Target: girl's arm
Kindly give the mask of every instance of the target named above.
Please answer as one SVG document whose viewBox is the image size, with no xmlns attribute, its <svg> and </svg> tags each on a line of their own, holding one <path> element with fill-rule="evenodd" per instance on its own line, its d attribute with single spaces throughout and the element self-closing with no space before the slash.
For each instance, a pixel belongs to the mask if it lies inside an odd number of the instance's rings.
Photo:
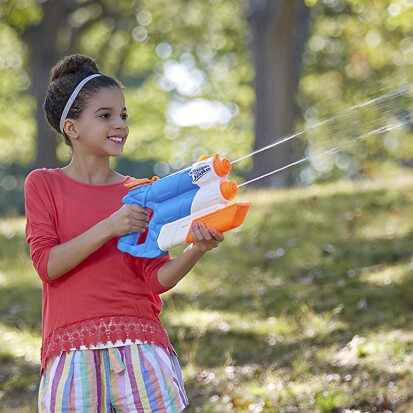
<svg viewBox="0 0 413 413">
<path fill-rule="evenodd" d="M 116 236 L 121 236 L 131 232 L 144 232 L 147 227 L 148 217 L 148 212 L 144 209 L 137 205 L 125 204 L 108 218 L 100 222 L 82 234 L 66 242 L 53 247 L 50 251 L 47 264 L 47 275 L 51 281 L 55 280 L 74 268 L 86 259 L 90 255 L 112 238 Z"/>
<path fill-rule="evenodd" d="M 224 238 L 223 234 L 212 228 L 208 229 L 202 223 L 198 225 L 194 223 L 191 228 L 191 232 L 194 242 L 181 254 L 161 267 L 158 272 L 158 282 L 166 288 L 170 288 L 176 285 L 195 265 L 202 256 L 208 251 L 217 247 Z"/>
</svg>

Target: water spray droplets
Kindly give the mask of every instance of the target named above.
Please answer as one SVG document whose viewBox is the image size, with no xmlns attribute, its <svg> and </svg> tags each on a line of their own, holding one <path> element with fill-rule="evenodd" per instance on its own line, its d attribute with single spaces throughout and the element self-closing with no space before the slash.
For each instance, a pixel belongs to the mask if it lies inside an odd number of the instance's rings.
<svg viewBox="0 0 413 413">
<path fill-rule="evenodd" d="M 359 142 L 406 126 L 410 127 L 412 123 L 410 112 L 412 101 L 413 84 L 404 84 L 384 94 L 354 105 L 346 110 L 330 118 L 313 124 L 302 130 L 283 137 L 232 162 L 234 164 L 297 138 L 305 138 L 310 146 L 305 156 L 298 160 L 240 184 L 239 188 L 307 161 L 322 168 L 326 165 L 326 157 L 347 149 Z M 328 164 L 334 166 L 334 160 Z"/>
</svg>

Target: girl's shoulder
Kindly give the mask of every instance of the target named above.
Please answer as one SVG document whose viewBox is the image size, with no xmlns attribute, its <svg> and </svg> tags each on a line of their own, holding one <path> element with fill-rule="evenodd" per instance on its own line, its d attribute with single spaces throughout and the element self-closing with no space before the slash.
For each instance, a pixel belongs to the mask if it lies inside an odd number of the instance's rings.
<svg viewBox="0 0 413 413">
<path fill-rule="evenodd" d="M 49 184 L 53 181 L 57 181 L 59 178 L 59 174 L 57 169 L 39 168 L 41 169 L 36 169 L 30 172 L 27 176 L 25 180 L 25 187 L 32 186 L 38 187 L 43 186 Z"/>
<path fill-rule="evenodd" d="M 26 179 L 40 179 L 51 176 L 56 176 L 58 173 L 58 169 L 39 168 L 39 169 L 32 170 L 27 176 Z"/>
<path fill-rule="evenodd" d="M 59 175 L 58 174 L 57 169 L 40 168 L 38 169 L 33 170 L 27 175 L 26 180 L 26 182 L 33 183 L 55 178 Z"/>
<path fill-rule="evenodd" d="M 59 179 L 56 172 L 52 169 L 43 168 L 31 171 L 27 176 L 25 180 L 24 187 L 24 195 L 26 202 L 26 208 L 31 205 L 32 200 L 42 199 L 42 205 L 44 206 L 50 201 L 54 198 L 53 194 L 59 191 Z"/>
<path fill-rule="evenodd" d="M 119 180 L 113 183 L 102 185 L 93 185 L 80 182 L 73 179 L 64 173 L 61 169 L 58 168 L 54 169 L 42 168 L 31 171 L 26 178 L 25 185 L 27 187 L 43 188 L 44 189 L 49 188 L 53 190 L 59 190 L 63 188 L 69 189 L 75 191 L 88 191 L 93 190 L 93 191 L 105 189 L 106 190 L 113 190 L 115 191 L 134 181 L 134 177 L 119 175 Z"/>
</svg>

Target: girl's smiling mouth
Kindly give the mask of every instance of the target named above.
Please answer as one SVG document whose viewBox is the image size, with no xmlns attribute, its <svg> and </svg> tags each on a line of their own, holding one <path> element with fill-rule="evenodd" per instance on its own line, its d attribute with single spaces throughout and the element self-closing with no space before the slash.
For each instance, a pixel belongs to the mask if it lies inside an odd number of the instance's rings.
<svg viewBox="0 0 413 413">
<path fill-rule="evenodd" d="M 115 143 L 119 144 L 124 142 L 124 138 L 120 136 L 112 136 L 108 137 L 109 140 Z"/>
</svg>

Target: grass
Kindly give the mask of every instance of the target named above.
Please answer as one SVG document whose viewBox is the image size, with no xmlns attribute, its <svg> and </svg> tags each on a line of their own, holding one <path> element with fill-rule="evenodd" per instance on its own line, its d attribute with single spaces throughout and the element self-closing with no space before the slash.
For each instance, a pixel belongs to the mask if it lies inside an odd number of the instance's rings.
<svg viewBox="0 0 413 413">
<path fill-rule="evenodd" d="M 413 412 L 413 300 L 413 173 L 406 172 L 392 177 L 362 182 L 343 182 L 284 190 L 259 190 L 242 193 L 238 199 L 253 201 L 252 208 L 243 226 L 227 234 L 224 244 L 203 258 L 201 262 L 175 289 L 164 295 L 162 319 L 179 354 L 191 403 L 189 413 L 254 412 L 354 413 L 359 412 Z M 0 219 L 0 412 L 35 412 L 38 381 L 41 316 L 41 285 L 31 265 L 24 239 L 24 218 Z"/>
</svg>

